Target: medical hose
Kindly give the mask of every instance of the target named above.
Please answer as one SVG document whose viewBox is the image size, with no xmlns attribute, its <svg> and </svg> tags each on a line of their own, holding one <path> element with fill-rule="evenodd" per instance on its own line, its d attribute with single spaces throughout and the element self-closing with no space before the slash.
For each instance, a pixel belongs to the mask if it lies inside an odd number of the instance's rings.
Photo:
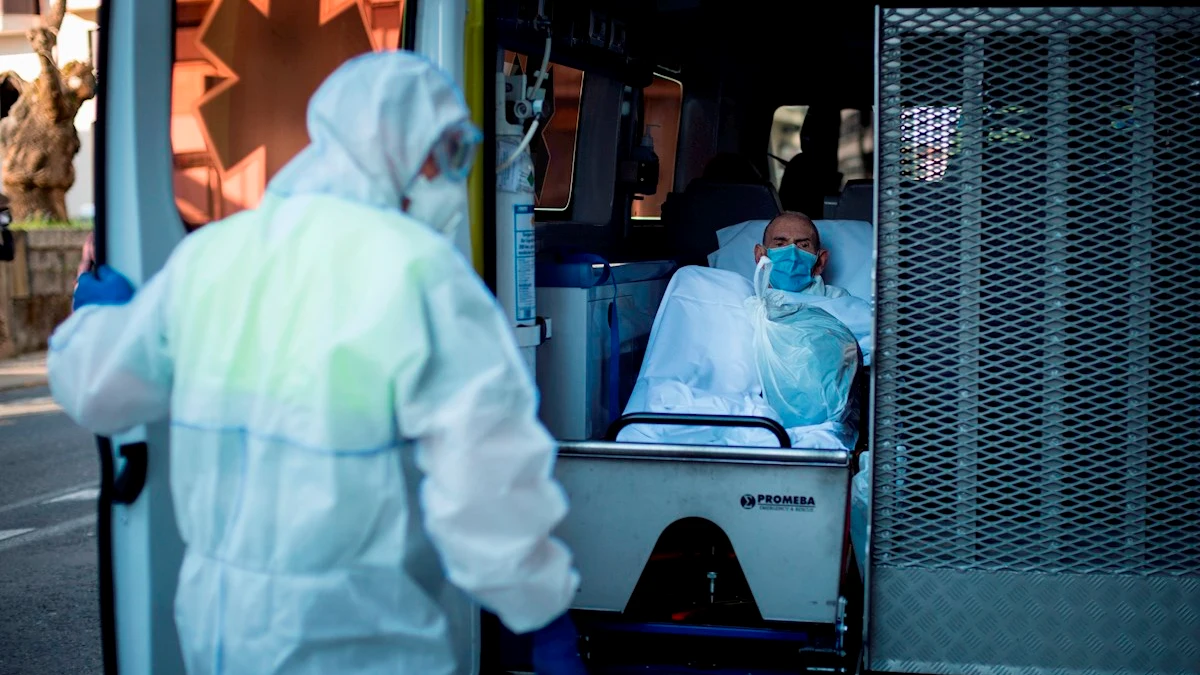
<svg viewBox="0 0 1200 675">
<path fill-rule="evenodd" d="M 502 171 L 512 164 L 521 154 L 527 150 L 540 125 L 540 118 L 535 117 L 521 142 L 508 158 L 497 167 L 497 172 Z M 526 99 L 530 99 L 533 92 L 537 92 L 544 82 L 547 75 L 552 44 L 551 36 L 547 36 L 540 69 L 536 80 L 532 88 L 524 92 Z"/>
</svg>

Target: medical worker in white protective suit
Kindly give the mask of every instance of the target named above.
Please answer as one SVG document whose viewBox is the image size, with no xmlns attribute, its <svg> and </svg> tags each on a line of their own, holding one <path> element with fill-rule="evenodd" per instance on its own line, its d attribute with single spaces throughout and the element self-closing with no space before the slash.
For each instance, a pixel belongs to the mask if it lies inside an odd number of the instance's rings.
<svg viewBox="0 0 1200 675">
<path fill-rule="evenodd" d="M 536 418 L 536 392 L 495 300 L 446 237 L 467 213 L 465 181 L 478 140 L 459 90 L 445 74 L 414 54 L 395 52 L 364 55 L 343 65 L 316 91 L 307 114 L 311 144 L 272 180 L 260 207 L 204 227 L 181 242 L 165 266 L 131 298 L 125 279 L 105 265 L 80 277 L 76 312 L 53 335 L 49 365 L 52 394 L 76 422 L 104 436 L 170 416 L 170 476 L 176 516 L 186 549 L 174 606 L 188 673 L 295 674 L 393 673 L 431 675 L 468 672 L 472 650 L 468 593 L 519 633 L 559 623 L 579 584 L 568 550 L 548 534 L 566 513 L 564 494 L 551 475 L 556 446 Z"/>
</svg>

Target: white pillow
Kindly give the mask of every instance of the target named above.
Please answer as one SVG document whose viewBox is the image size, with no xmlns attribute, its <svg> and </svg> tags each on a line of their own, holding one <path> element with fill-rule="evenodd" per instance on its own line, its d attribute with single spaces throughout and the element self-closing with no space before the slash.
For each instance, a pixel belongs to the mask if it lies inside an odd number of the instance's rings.
<svg viewBox="0 0 1200 675">
<path fill-rule="evenodd" d="M 751 280 L 756 266 L 753 251 L 755 244 L 762 244 L 762 238 L 769 220 L 750 220 L 742 223 L 726 227 L 716 232 L 719 248 L 708 256 L 709 267 L 735 272 Z"/>
<path fill-rule="evenodd" d="M 865 221 L 847 220 L 815 220 L 823 248 L 829 251 L 829 261 L 822 276 L 826 283 L 846 289 L 850 294 L 868 301 L 873 301 L 873 270 L 875 237 L 873 225 Z M 719 249 L 708 256 L 709 267 L 736 272 L 751 280 L 755 269 L 754 246 L 761 243 L 768 220 L 751 220 L 716 231 Z"/>
</svg>

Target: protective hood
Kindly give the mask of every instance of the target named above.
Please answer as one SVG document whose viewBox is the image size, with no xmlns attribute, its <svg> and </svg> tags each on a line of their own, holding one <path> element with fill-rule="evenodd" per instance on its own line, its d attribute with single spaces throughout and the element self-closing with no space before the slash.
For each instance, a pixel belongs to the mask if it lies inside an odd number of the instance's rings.
<svg viewBox="0 0 1200 675">
<path fill-rule="evenodd" d="M 449 75 L 425 59 L 407 50 L 366 54 L 347 61 L 327 78 L 310 100 L 306 119 L 310 143 L 269 182 L 268 192 L 285 198 L 308 194 L 330 195 L 367 205 L 400 210 L 404 194 L 418 174 L 434 143 L 451 127 L 469 120 L 470 113 L 460 90 Z"/>
</svg>

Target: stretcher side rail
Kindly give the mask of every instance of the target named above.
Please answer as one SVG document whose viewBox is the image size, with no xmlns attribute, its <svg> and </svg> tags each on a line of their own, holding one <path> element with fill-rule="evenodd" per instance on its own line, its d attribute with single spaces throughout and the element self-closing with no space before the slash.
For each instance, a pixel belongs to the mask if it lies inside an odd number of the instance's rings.
<svg viewBox="0 0 1200 675">
<path fill-rule="evenodd" d="M 765 417 L 703 414 L 687 414 L 644 412 L 636 412 L 623 415 L 612 423 L 608 428 L 605 437 L 606 441 L 616 441 L 619 434 L 626 427 L 638 424 L 647 424 L 685 426 L 705 426 L 728 427 L 762 428 L 774 434 L 781 448 L 791 448 L 791 440 L 786 430 L 779 422 Z"/>
<path fill-rule="evenodd" d="M 820 467 L 849 467 L 851 452 L 843 449 L 814 449 L 687 445 L 632 443 L 622 443 L 607 441 L 560 441 L 559 446 L 559 457 L 602 459 L 751 464 L 765 464 Z"/>
</svg>

